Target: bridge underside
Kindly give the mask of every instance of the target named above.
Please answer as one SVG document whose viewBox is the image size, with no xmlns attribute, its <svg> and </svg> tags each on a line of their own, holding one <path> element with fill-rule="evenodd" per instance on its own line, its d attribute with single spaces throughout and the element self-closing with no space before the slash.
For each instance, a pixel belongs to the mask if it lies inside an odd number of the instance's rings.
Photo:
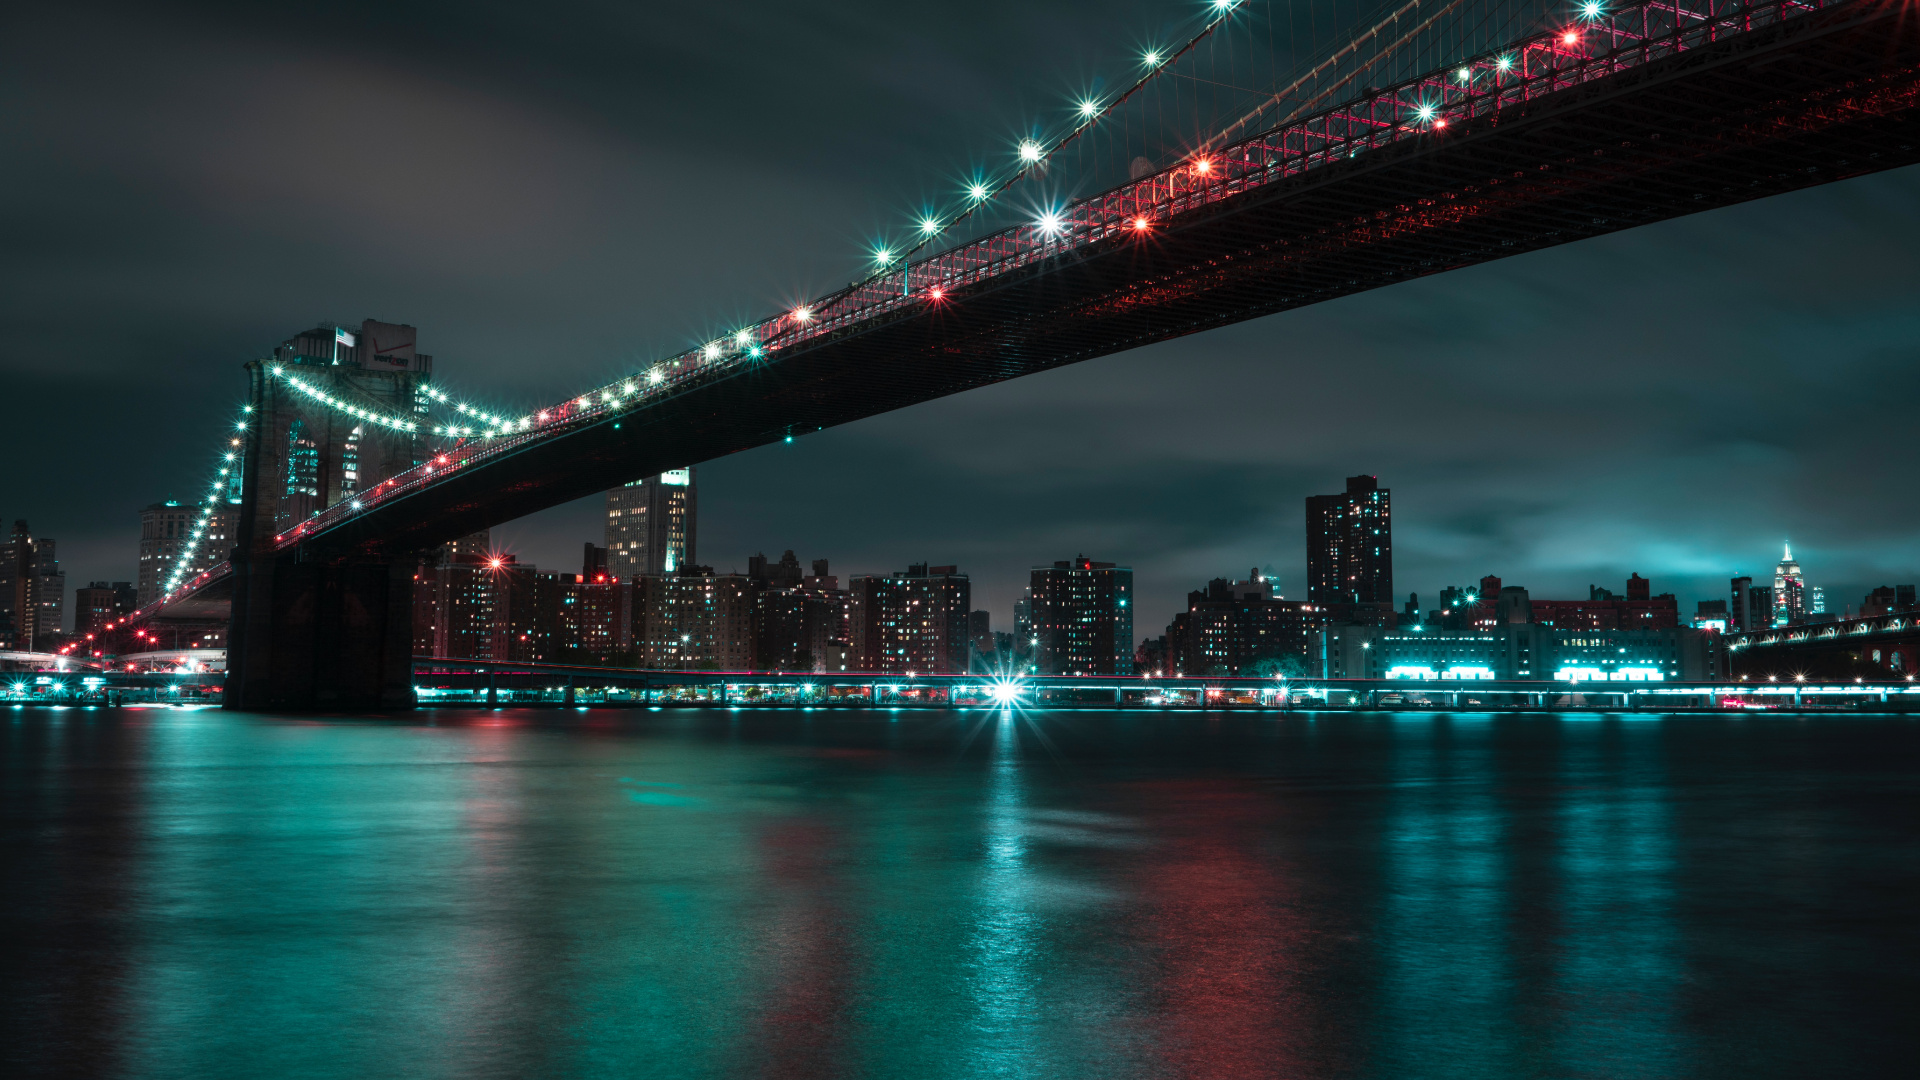
<svg viewBox="0 0 1920 1080">
<path fill-rule="evenodd" d="M 883 320 L 782 351 L 757 368 L 720 372 L 660 401 L 530 445 L 343 522 L 308 545 L 369 555 L 416 550 L 646 475 L 1027 374 L 1430 274 L 1920 161 L 1920 28 L 1897 7 L 1860 5 L 1795 19 L 1544 97 L 1426 139 L 1407 141 L 1220 201 L 1165 222 L 1149 236 L 1088 247 Z"/>
</svg>

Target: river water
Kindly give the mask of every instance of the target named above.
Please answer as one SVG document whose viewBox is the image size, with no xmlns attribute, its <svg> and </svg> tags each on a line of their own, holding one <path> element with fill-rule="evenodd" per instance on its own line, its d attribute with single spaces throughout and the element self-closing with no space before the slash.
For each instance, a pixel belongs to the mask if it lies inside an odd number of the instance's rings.
<svg viewBox="0 0 1920 1080">
<path fill-rule="evenodd" d="M 173 1077 L 1841 1077 L 1911 1075 L 1920 1009 L 1920 721 L 1884 717 L 1064 712 L 451 710 L 380 720 L 285 718 L 188 709 L 4 710 L 4 821 L 0 823 L 0 1063 L 6 1076 Z"/>
</svg>

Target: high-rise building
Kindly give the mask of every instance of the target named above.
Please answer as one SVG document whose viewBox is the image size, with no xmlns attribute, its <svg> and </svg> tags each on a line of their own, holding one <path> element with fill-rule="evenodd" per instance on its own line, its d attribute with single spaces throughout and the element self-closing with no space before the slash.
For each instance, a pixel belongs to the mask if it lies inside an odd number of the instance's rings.
<svg viewBox="0 0 1920 1080">
<path fill-rule="evenodd" d="M 26 520 L 17 520 L 4 546 L 0 546 L 0 638 L 10 647 L 28 651 L 48 651 L 57 646 L 62 636 L 66 578 L 58 565 L 55 540 L 33 536 Z"/>
<path fill-rule="evenodd" d="M 860 670 L 887 673 L 966 673 L 968 660 L 968 614 L 971 610 L 970 580 L 955 567 L 915 564 L 899 574 L 854 576 L 851 581 L 853 648 Z"/>
<path fill-rule="evenodd" d="M 1039 638 L 1034 652 L 1036 672 L 1051 675 L 1131 675 L 1133 666 L 1132 569 L 1081 557 L 1031 569 L 1030 636 Z"/>
<path fill-rule="evenodd" d="M 1773 626 L 1785 626 L 1801 622 L 1806 612 L 1806 603 L 1804 579 L 1801 568 L 1791 555 L 1790 543 L 1784 546 L 1783 559 L 1776 566 L 1773 589 Z"/>
<path fill-rule="evenodd" d="M 647 575 L 634 579 L 635 635 L 634 646 L 643 667 L 688 670 L 747 671 L 754 666 L 754 584 L 743 574 L 716 575 L 710 567 L 689 566 L 671 575 Z"/>
<path fill-rule="evenodd" d="M 754 651 L 753 667 L 758 670 L 810 671 L 848 670 L 844 657 L 849 649 L 849 593 L 838 588 L 838 578 L 830 575 L 828 559 L 812 560 L 812 574 L 804 575 L 795 553 L 788 549 L 777 563 L 769 563 L 763 554 L 748 558 L 748 577 L 755 588 Z"/>
<path fill-rule="evenodd" d="M 467 659 L 507 659 L 494 655 L 495 575 L 506 567 L 506 556 L 495 557 L 490 550 L 490 533 L 486 529 L 446 544 L 416 572 L 413 595 L 415 655 Z"/>
<path fill-rule="evenodd" d="M 651 476 L 608 491 L 606 528 L 607 570 L 613 576 L 624 579 L 645 575 L 671 575 L 697 562 L 696 527 L 696 469 L 686 468 Z"/>
<path fill-rule="evenodd" d="M 140 535 L 137 568 L 137 600 L 141 607 L 159 599 L 188 546 L 199 514 L 209 517 L 205 533 L 180 570 L 179 579 L 186 580 L 227 559 L 234 543 L 239 509 L 237 502 L 230 500 L 208 512 L 201 506 L 185 506 L 173 500 L 146 506 L 140 513 Z"/>
<path fill-rule="evenodd" d="M 1756 618 L 1756 613 L 1750 606 L 1752 599 L 1752 576 L 1736 576 L 1730 579 L 1730 597 L 1728 608 L 1729 631 L 1737 633 L 1755 630 L 1761 625 Z M 1766 615 L 1766 623 L 1772 622 L 1770 608 Z"/>
<path fill-rule="evenodd" d="M 1348 477 L 1344 494 L 1308 496 L 1306 508 L 1308 602 L 1338 621 L 1373 621 L 1374 607 L 1385 611 L 1385 622 L 1392 622 L 1393 611 L 1390 489 L 1380 488 L 1374 476 Z"/>
</svg>

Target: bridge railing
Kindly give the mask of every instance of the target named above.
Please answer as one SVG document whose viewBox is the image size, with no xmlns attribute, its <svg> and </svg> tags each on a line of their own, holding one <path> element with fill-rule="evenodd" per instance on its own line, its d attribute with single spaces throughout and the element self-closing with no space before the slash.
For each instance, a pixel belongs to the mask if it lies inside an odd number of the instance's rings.
<svg viewBox="0 0 1920 1080">
<path fill-rule="evenodd" d="M 274 541 L 283 548 L 311 539 L 352 516 L 522 447 L 761 363 L 778 351 L 882 322 L 945 301 L 949 296 L 1079 248 L 1134 237 L 1145 238 L 1190 211 L 1403 143 L 1451 139 L 1515 106 L 1793 18 L 1841 6 L 1880 0 L 1650 0 L 1582 18 L 1295 120 L 1064 207 L 1040 221 L 1001 230 L 892 270 L 657 363 L 643 372 L 549 407 L 449 450 L 293 527 Z"/>
</svg>

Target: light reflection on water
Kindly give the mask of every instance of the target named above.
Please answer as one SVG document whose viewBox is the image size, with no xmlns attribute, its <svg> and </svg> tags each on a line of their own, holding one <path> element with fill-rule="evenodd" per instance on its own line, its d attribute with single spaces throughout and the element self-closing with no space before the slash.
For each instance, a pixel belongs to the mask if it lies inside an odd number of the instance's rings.
<svg viewBox="0 0 1920 1080">
<path fill-rule="evenodd" d="M 0 1053 L 7 1075 L 180 1077 L 549 1076 L 771 1077 L 1704 1076 L 1878 1075 L 1909 1059 L 1906 1011 L 1920 985 L 1910 906 L 1920 880 L 1920 734 L 1909 720 L 1346 714 L 1268 716 L 1077 712 L 442 711 L 380 721 L 250 717 L 214 711 L 12 709 L 4 736 L 4 937 Z"/>
</svg>

